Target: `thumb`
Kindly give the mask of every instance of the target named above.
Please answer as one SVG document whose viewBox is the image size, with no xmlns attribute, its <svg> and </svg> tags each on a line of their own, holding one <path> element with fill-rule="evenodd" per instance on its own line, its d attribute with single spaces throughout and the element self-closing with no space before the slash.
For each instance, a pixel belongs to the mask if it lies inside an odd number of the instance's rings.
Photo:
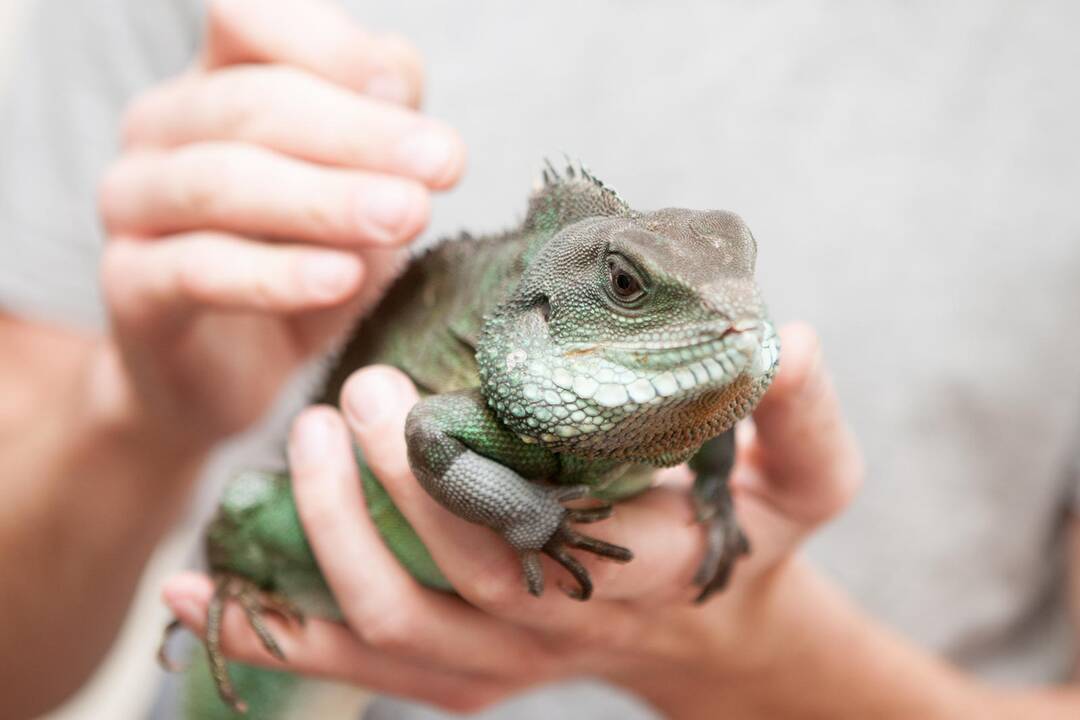
<svg viewBox="0 0 1080 720">
<path fill-rule="evenodd" d="M 760 492 L 780 513 L 810 529 L 835 515 L 848 504 L 862 481 L 863 461 L 856 441 L 843 416 L 834 387 L 826 371 L 820 341 L 813 329 L 807 324 L 792 324 L 780 329 L 782 353 L 779 373 L 753 415 L 757 434 L 749 457 L 761 471 Z"/>
</svg>

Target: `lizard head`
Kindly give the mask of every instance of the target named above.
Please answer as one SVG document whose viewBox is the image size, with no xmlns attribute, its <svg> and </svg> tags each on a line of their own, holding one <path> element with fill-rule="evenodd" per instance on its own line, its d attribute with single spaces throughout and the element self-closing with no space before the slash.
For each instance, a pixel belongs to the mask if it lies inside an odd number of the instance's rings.
<svg viewBox="0 0 1080 720">
<path fill-rule="evenodd" d="M 477 356 L 484 393 L 500 420 L 526 441 L 577 455 L 667 464 L 683 461 L 709 438 L 723 432 L 752 409 L 772 379 L 779 355 L 778 340 L 754 281 L 756 241 L 742 220 L 730 212 L 666 209 L 642 215 L 628 210 L 617 214 L 577 219 L 539 243 L 514 294 L 485 324 Z"/>
</svg>

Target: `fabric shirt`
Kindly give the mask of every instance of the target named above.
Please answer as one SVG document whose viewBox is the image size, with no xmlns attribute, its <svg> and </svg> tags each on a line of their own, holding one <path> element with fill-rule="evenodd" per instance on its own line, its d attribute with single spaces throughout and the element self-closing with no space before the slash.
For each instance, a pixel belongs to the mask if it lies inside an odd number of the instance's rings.
<svg viewBox="0 0 1080 720">
<path fill-rule="evenodd" d="M 640 2 L 348 3 L 367 26 L 403 32 L 424 52 L 429 70 L 425 110 L 459 128 L 470 149 L 468 173 L 459 188 L 436 199 L 429 239 L 465 228 L 474 233 L 505 228 L 520 219 L 541 157 L 577 157 L 639 210 L 675 206 L 739 211 L 759 241 L 759 281 L 776 321 L 807 320 L 818 328 L 846 412 L 868 458 L 867 484 L 849 511 L 809 542 L 807 555 L 875 618 L 981 677 L 1008 683 L 1055 682 L 1067 678 L 1074 646 L 1065 611 L 1064 521 L 1080 502 L 1080 211 L 1080 166 L 1077 27 L 1080 6 L 1066 2 L 846 3 L 812 2 L 692 2 L 677 8 Z M 32 317 L 91 326 L 104 324 L 95 268 L 103 241 L 94 206 L 96 180 L 116 151 L 117 119 L 127 99 L 186 65 L 197 46 L 202 9 L 188 0 L 41 0 L 0 118 L 0 307 Z M 492 717 L 635 717 L 649 714 L 628 698 L 587 683 L 542 691 L 482 715 Z M 368 711 L 372 718 L 437 717 L 427 709 L 383 700 Z M 279 448 L 284 420 L 268 424 L 255 445 Z M 209 489 L 197 513 L 209 512 Z"/>
</svg>

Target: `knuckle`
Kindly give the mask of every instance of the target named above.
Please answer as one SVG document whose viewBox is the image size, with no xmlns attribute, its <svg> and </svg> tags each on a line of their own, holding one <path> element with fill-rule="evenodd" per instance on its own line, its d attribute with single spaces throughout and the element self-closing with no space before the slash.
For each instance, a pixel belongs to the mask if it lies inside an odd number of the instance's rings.
<svg viewBox="0 0 1080 720">
<path fill-rule="evenodd" d="M 471 579 L 466 588 L 462 588 L 462 592 L 466 593 L 472 603 L 481 608 L 495 615 L 506 615 L 521 604 L 524 590 L 519 579 L 512 573 L 497 571 L 479 573 Z"/>
<path fill-rule="evenodd" d="M 298 85 L 303 82 L 304 73 L 296 68 L 280 64 L 272 65 L 249 65 L 231 66 L 213 74 L 211 84 L 208 90 L 210 103 L 216 108 L 216 132 L 218 136 L 243 139 L 256 143 L 269 143 L 274 140 L 275 120 L 275 99 L 280 96 L 297 97 L 301 91 Z"/>
<path fill-rule="evenodd" d="M 339 204 L 328 202 L 325 197 L 310 197 L 297 200 L 297 209 L 295 214 L 311 234 L 317 237 L 332 238 L 353 236 L 353 229 L 348 217 L 348 211 L 345 203 Z"/>
<path fill-rule="evenodd" d="M 207 92 L 210 96 L 209 101 L 216 106 L 216 135 L 227 137 L 258 137 L 259 121 L 265 111 L 263 98 L 265 94 L 257 75 L 248 66 L 231 67 L 214 74 Z"/>
<path fill-rule="evenodd" d="M 372 647 L 390 653 L 406 653 L 414 651 L 418 645 L 415 630 L 416 624 L 412 618 L 408 605 L 400 606 L 393 608 L 385 608 L 376 616 L 367 618 L 360 626 L 358 631 L 363 641 Z"/>
<path fill-rule="evenodd" d="M 196 243 L 182 251 L 175 254 L 175 274 L 177 290 L 181 296 L 197 301 L 201 301 L 210 298 L 213 294 L 213 285 L 212 280 L 207 272 L 207 268 L 211 266 L 202 247 Z"/>
<path fill-rule="evenodd" d="M 250 161 L 249 152 L 226 143 L 207 142 L 190 145 L 173 153 L 173 167 L 166 170 L 173 175 L 174 181 L 169 184 L 170 192 L 168 203 L 172 210 L 178 214 L 197 218 L 212 219 L 221 214 L 227 205 L 231 190 L 244 182 L 245 172 Z"/>
<path fill-rule="evenodd" d="M 275 308 L 290 297 L 289 288 L 280 282 L 277 278 L 266 272 L 260 272 L 254 269 L 250 273 L 247 283 L 248 283 L 247 293 L 252 304 L 258 308 L 269 309 Z"/>
</svg>

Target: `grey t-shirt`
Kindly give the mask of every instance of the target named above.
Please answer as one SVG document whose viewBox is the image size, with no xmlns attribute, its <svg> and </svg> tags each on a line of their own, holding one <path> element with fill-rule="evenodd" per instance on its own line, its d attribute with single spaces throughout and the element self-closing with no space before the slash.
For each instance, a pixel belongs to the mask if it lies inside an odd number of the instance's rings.
<svg viewBox="0 0 1080 720">
<path fill-rule="evenodd" d="M 1053 682 L 1067 678 L 1075 642 L 1065 616 L 1064 520 L 1080 501 L 1080 332 L 1080 166 L 1077 27 L 1080 6 L 1066 2 L 850 3 L 799 2 L 691 3 L 674 10 L 658 4 L 554 0 L 544 3 L 350 3 L 364 23 L 408 34 L 428 57 L 428 111 L 459 127 L 470 147 L 470 168 L 461 188 L 437 200 L 432 233 L 501 228 L 520 216 L 538 159 L 565 151 L 583 160 L 636 207 L 722 207 L 739 211 L 759 238 L 759 278 L 777 320 L 806 319 L 819 328 L 844 406 L 868 456 L 868 483 L 850 510 L 809 544 L 808 555 L 872 615 L 972 672 L 1000 682 Z M 197 44 L 200 10 L 187 0 L 43 0 L 0 123 L 0 306 L 27 314 L 89 324 L 102 322 L 95 267 L 101 241 L 93 207 L 95 179 L 115 150 L 115 122 L 126 98 L 184 65 Z M 588 684 L 539 693 L 489 717 L 532 716 L 625 717 L 646 713 Z M 369 710 L 371 717 L 427 717 L 422 709 L 385 701 Z"/>
</svg>

